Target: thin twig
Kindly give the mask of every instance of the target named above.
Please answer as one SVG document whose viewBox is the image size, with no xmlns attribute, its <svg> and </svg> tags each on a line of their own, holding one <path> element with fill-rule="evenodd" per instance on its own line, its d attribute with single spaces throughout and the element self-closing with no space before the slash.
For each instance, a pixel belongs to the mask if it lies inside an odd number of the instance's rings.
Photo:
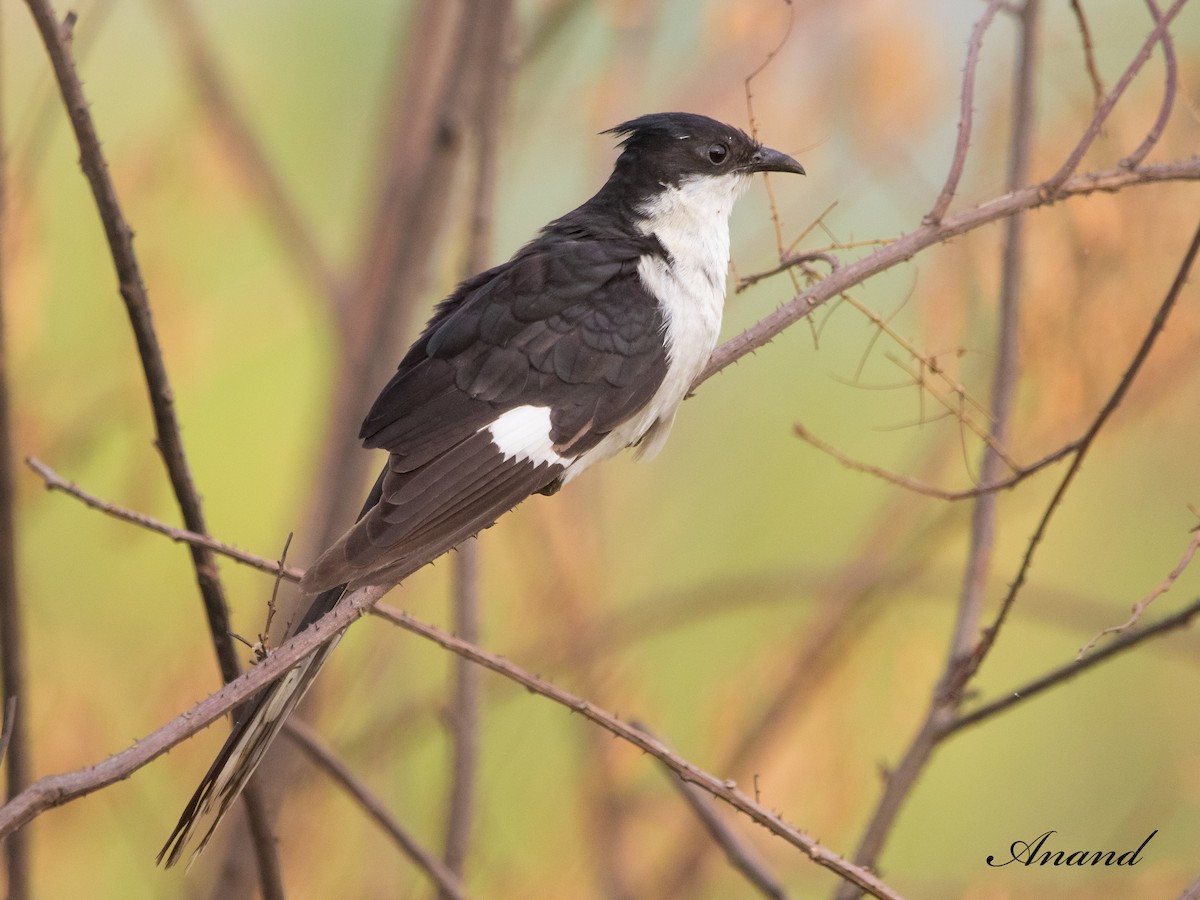
<svg viewBox="0 0 1200 900">
<path fill-rule="evenodd" d="M 282 644 L 262 662 L 129 747 L 92 766 L 58 775 L 46 776 L 34 782 L 0 808 L 0 839 L 4 839 L 45 810 L 59 806 L 124 779 L 226 714 L 280 676 L 321 645 L 332 639 L 376 604 L 387 589 L 369 585 L 355 590 L 316 623 Z"/>
<path fill-rule="evenodd" d="M 985 631 L 955 680 L 962 685 L 976 672 L 992 646 L 1023 585 L 1036 551 L 1048 528 L 1049 523 L 1103 426 L 1122 403 L 1162 331 L 1186 283 L 1200 247 L 1200 225 L 1198 225 L 1170 288 L 1156 313 L 1142 342 L 1113 393 L 1093 421 L 1092 425 L 1082 438 L 1077 452 L 1030 539 L 1013 581 L 1009 587 L 994 621 Z"/>
<path fill-rule="evenodd" d="M 358 779 L 344 762 L 320 740 L 316 732 L 293 716 L 284 726 L 284 733 L 306 754 L 313 764 L 340 786 L 355 802 L 389 837 L 411 861 L 429 877 L 441 894 L 453 900 L 462 900 L 466 896 L 458 877 L 435 855 L 420 845 L 395 818 L 381 801 Z"/>
<path fill-rule="evenodd" d="M 762 272 L 752 274 L 739 279 L 734 293 L 740 293 L 760 281 L 774 276 L 791 268 L 818 261 L 826 263 L 832 271 L 836 270 L 840 264 L 837 258 L 830 253 L 821 251 L 793 254 L 783 254 L 781 262 L 777 265 Z"/>
<path fill-rule="evenodd" d="M 1132 607 L 1131 613 L 1126 621 L 1118 625 L 1105 628 L 1092 637 L 1078 652 L 1077 659 L 1082 659 L 1105 635 L 1118 634 L 1126 631 L 1138 622 L 1145 611 L 1157 598 L 1169 590 L 1191 562 L 1200 546 L 1200 531 L 1197 531 L 1188 545 L 1182 557 L 1175 567 L 1162 582 Z"/>
<path fill-rule="evenodd" d="M 788 896 L 777 880 L 722 820 L 716 813 L 707 794 L 695 785 L 685 781 L 668 770 L 668 780 L 677 790 L 712 838 L 723 851 L 733 868 L 742 874 L 760 894 L 778 900 L 784 900 Z M 630 724 L 654 737 L 643 723 L 635 720 Z"/>
<path fill-rule="evenodd" d="M 155 331 L 148 296 L 132 243 L 132 231 L 121 210 L 83 90 L 71 58 L 69 44 L 47 0 L 26 0 L 47 50 L 79 145 L 81 167 L 90 185 L 105 230 L 120 289 L 134 333 L 153 412 L 157 445 L 165 464 L 188 530 L 206 533 L 201 504 L 182 445 L 169 378 Z M 228 610 L 210 550 L 197 545 L 189 545 L 222 675 L 227 682 L 238 674 L 237 653 L 229 636 Z"/>
<path fill-rule="evenodd" d="M 1200 156 L 1168 163 L 1142 166 L 1133 170 L 1119 169 L 1101 170 L 1073 176 L 1059 186 L 1051 197 L 1043 194 L 1039 185 L 1033 185 L 1002 195 L 946 218 L 936 225 L 924 225 L 862 258 L 843 265 L 819 282 L 802 292 L 756 323 L 718 346 L 703 371 L 693 384 L 693 391 L 709 378 L 767 344 L 790 326 L 843 292 L 896 265 L 906 261 L 927 248 L 1022 211 L 1049 206 L 1071 197 L 1087 195 L 1098 191 L 1115 192 L 1134 185 L 1145 185 L 1174 181 L 1200 181 Z"/>
<path fill-rule="evenodd" d="M 28 457 L 25 461 L 28 467 L 38 474 L 43 480 L 47 489 L 64 493 L 105 514 L 141 527 L 167 537 L 173 541 L 200 546 L 240 563 L 270 574 L 281 573 L 284 578 L 292 582 L 298 582 L 304 570 L 286 565 L 281 569 L 277 561 L 246 552 L 206 535 L 168 525 L 148 515 L 125 508 L 101 499 L 61 476 L 53 469 L 35 457 Z"/>
<path fill-rule="evenodd" d="M 989 0 L 988 6 L 973 28 L 969 41 L 961 88 L 960 113 L 957 129 L 957 139 L 949 171 L 943 187 L 930 211 L 923 219 L 923 224 L 935 225 L 941 222 L 957 190 L 971 142 L 973 123 L 975 75 L 982 46 L 983 37 L 998 11 L 1004 5 L 1004 0 Z"/>
<path fill-rule="evenodd" d="M 174 407 L 174 398 L 161 349 L 155 333 L 151 306 L 132 242 L 133 232 L 123 214 L 71 54 L 70 42 L 74 16 L 72 12 L 60 27 L 48 0 L 26 0 L 47 52 L 78 144 L 81 168 L 91 188 L 108 243 L 120 290 L 135 338 L 155 425 L 156 442 L 187 529 L 202 534 L 207 532 L 201 499 L 192 477 Z M 199 545 L 188 545 L 222 679 L 227 683 L 238 677 L 239 665 L 230 627 L 228 608 L 213 552 Z M 283 895 L 275 848 L 264 827 L 254 828 L 254 847 L 258 861 L 262 889 L 266 900 L 282 900 Z M 243 795 L 249 807 L 260 806 L 260 797 L 253 787 Z M 251 818 L 265 824 L 265 811 L 251 808 Z"/>
<path fill-rule="evenodd" d="M 1004 478 L 959 491 L 948 490 L 866 463 L 851 458 L 842 451 L 815 435 L 800 423 L 794 423 L 793 430 L 797 436 L 817 449 L 829 455 L 846 468 L 874 476 L 911 492 L 948 501 L 958 501 L 975 498 L 987 493 L 993 493 L 1009 489 L 1054 463 L 1060 461 L 1078 448 L 1079 440 L 1072 441 L 1032 464 L 1018 467 L 1014 473 Z"/>
<path fill-rule="evenodd" d="M 995 545 L 997 497 L 992 491 L 974 498 L 968 552 L 945 667 L 925 718 L 894 772 L 886 780 L 883 791 L 863 833 L 855 858 L 862 865 L 875 867 L 894 822 L 937 746 L 937 726 L 962 704 L 962 692 L 947 690 L 974 642 L 982 616 Z M 990 440 L 983 449 L 979 479 L 984 485 L 999 480 L 1001 467 L 1008 462 L 998 449 L 1006 442 L 1018 377 L 1018 347 L 1021 281 L 1024 269 L 1024 216 L 1019 213 L 1006 219 L 999 293 L 996 351 L 997 362 L 993 374 Z M 1018 51 L 1013 64 L 1014 84 L 1011 131 L 1006 186 L 1011 193 L 1027 182 L 1033 130 L 1035 69 L 1040 0 L 1025 0 L 1016 17 L 1019 24 Z M 851 900 L 859 893 L 843 883 L 837 894 L 839 900 Z"/>
<path fill-rule="evenodd" d="M 1130 154 L 1118 162 L 1118 166 L 1133 168 L 1140 164 L 1161 137 L 1174 106 L 1178 82 L 1177 61 L 1172 37 L 1169 31 L 1163 30 L 1161 38 L 1165 71 L 1165 85 L 1158 115 L 1154 123 L 1139 146 Z M 1157 24 L 1162 17 L 1158 4 L 1153 0 L 1146 0 L 1150 13 Z"/>
<path fill-rule="evenodd" d="M 1074 660 L 1005 694 L 998 699 L 959 716 L 943 727 L 939 735 L 940 741 L 960 731 L 978 724 L 1057 685 L 1082 673 L 1104 661 L 1123 653 L 1149 640 L 1189 626 L 1200 613 L 1200 598 L 1184 609 L 1153 624 L 1132 632 L 1128 632 L 1090 655 Z"/>
<path fill-rule="evenodd" d="M 1085 67 L 1093 90 L 1093 113 L 1098 111 L 1103 100 L 1104 92 L 1102 80 L 1097 67 L 1094 52 L 1094 47 L 1089 26 L 1081 4 L 1080 0 L 1070 0 L 1069 4 L 1077 24 L 1081 38 Z"/>
<path fill-rule="evenodd" d="M 1175 0 L 1164 15 L 1158 18 L 1154 28 L 1093 117 L 1080 140 L 1061 166 L 1058 171 L 1040 185 L 1041 191 L 1048 196 L 1055 196 L 1075 170 L 1099 134 L 1105 121 L 1128 87 L 1149 58 L 1155 44 L 1161 41 L 1172 21 L 1188 0 Z"/>
<path fill-rule="evenodd" d="M 577 713 L 657 759 L 686 781 L 695 784 L 734 807 L 771 832 L 801 850 L 818 865 L 829 869 L 877 897 L 898 897 L 896 893 L 869 871 L 853 866 L 783 820 L 779 816 L 740 791 L 733 782 L 719 779 L 689 762 L 641 731 L 591 703 L 572 694 L 496 655 L 492 654 L 422 622 L 405 613 L 377 606 L 377 616 L 433 642 L 451 652 L 460 654 L 533 692 L 556 702 Z"/>
</svg>

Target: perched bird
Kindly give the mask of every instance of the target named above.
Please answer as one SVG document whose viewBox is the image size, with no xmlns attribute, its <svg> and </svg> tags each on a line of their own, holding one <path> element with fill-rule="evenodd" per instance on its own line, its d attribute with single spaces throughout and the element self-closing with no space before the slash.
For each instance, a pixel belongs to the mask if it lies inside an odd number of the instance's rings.
<svg viewBox="0 0 1200 900">
<path fill-rule="evenodd" d="M 396 583 L 484 528 L 533 493 L 550 494 L 594 463 L 635 445 L 647 456 L 660 450 L 679 406 L 716 345 L 722 315 L 729 258 L 728 214 L 755 172 L 805 173 L 791 156 L 762 146 L 742 131 L 699 114 L 663 113 L 635 118 L 608 131 L 622 140 L 611 177 L 590 200 L 548 225 L 508 261 L 466 280 L 440 305 L 373 405 L 360 430 L 365 448 L 384 448 L 390 455 L 356 523 L 305 572 L 300 588 L 316 597 L 293 633 L 316 621 L 355 586 Z M 178 862 L 195 839 L 199 854 L 332 649 L 331 641 L 251 699 L 158 857 L 169 866 Z"/>
</svg>

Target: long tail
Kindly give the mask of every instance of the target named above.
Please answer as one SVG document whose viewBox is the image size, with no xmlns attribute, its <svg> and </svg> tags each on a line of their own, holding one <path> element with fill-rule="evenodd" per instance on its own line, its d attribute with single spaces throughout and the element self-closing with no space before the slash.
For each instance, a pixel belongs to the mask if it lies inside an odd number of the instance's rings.
<svg viewBox="0 0 1200 900">
<path fill-rule="evenodd" d="M 229 737 L 183 811 L 179 820 L 156 860 L 170 868 L 188 854 L 188 846 L 196 843 L 188 864 L 205 848 L 213 833 L 241 792 L 290 714 L 303 697 L 340 638 L 340 634 L 304 659 L 249 701 Z M 319 594 L 294 631 L 301 631 L 338 603 L 346 591 L 343 585 Z"/>
</svg>

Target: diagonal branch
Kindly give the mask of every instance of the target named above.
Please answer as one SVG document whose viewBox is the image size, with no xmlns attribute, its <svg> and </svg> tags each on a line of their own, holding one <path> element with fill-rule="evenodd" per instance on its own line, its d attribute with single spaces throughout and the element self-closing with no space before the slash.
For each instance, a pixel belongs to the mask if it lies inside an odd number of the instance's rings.
<svg viewBox="0 0 1200 900">
<path fill-rule="evenodd" d="M 974 26 L 969 40 L 961 91 L 960 114 L 957 130 L 957 138 L 950 168 L 945 183 L 932 208 L 922 221 L 926 224 L 936 224 L 940 222 L 948 209 L 961 179 L 970 145 L 973 126 L 975 76 L 982 47 L 983 37 L 998 11 L 1004 6 L 1005 0 L 989 0 L 986 10 Z"/>
<path fill-rule="evenodd" d="M 223 716 L 283 674 L 318 647 L 332 639 L 376 604 L 385 592 L 383 588 L 370 586 L 354 590 L 328 614 L 300 634 L 282 644 L 257 665 L 130 747 L 111 756 L 96 765 L 63 774 L 47 776 L 36 781 L 0 808 L 0 840 L 27 824 L 45 810 L 59 806 L 126 778 L 173 747 Z"/>
<path fill-rule="evenodd" d="M 1070 197 L 1087 195 L 1098 191 L 1115 192 L 1130 186 L 1176 181 L 1200 181 L 1200 155 L 1188 159 L 1162 164 L 1143 166 L 1131 170 L 1119 168 L 1095 171 L 1071 177 L 1061 184 L 1051 197 L 1045 194 L 1040 185 L 1032 185 L 1004 194 L 946 218 L 936 225 L 925 224 L 862 258 L 840 266 L 824 279 L 805 290 L 747 329 L 717 347 L 704 370 L 693 384 L 693 390 L 717 373 L 769 343 L 790 326 L 850 288 L 913 257 L 932 246 L 1023 211 L 1052 205 Z"/>
<path fill-rule="evenodd" d="M 313 764 L 336 782 L 401 849 L 408 858 L 430 878 L 442 894 L 453 900 L 463 900 L 465 895 L 458 877 L 433 854 L 420 845 L 403 827 L 378 799 L 354 775 L 341 759 L 323 744 L 315 732 L 306 725 L 293 717 L 284 726 L 284 732 L 309 758 Z"/>
<path fill-rule="evenodd" d="M 1134 357 L 1114 391 L 1081 440 L 1077 452 L 1030 539 L 1016 576 L 1008 589 L 993 623 L 987 629 L 953 681 L 952 690 L 960 689 L 976 672 L 992 646 L 1026 579 L 1034 554 L 1045 534 L 1052 518 L 1100 431 L 1121 404 L 1161 334 L 1187 280 L 1200 250 L 1200 225 L 1198 225 L 1172 283 Z"/>
<path fill-rule="evenodd" d="M 1156 24 L 1140 49 L 1096 112 L 1080 140 L 1059 169 L 1040 186 L 1049 197 L 1055 195 L 1076 169 L 1099 134 L 1106 120 L 1131 83 L 1149 58 L 1155 44 L 1163 40 L 1170 24 L 1188 0 L 1176 0 L 1164 14 L 1156 17 Z"/>
<path fill-rule="evenodd" d="M 89 507 L 118 519 L 157 533 L 177 542 L 200 546 L 243 564 L 267 573 L 274 574 L 281 571 L 278 562 L 245 552 L 209 536 L 168 525 L 150 516 L 105 501 L 64 478 L 53 469 L 35 457 L 27 457 L 25 463 L 42 478 L 47 490 L 59 491 L 79 500 Z M 282 570 L 283 577 L 290 581 L 299 581 L 303 571 L 286 565 Z"/>
<path fill-rule="evenodd" d="M 1125 634 L 1095 652 L 1072 661 L 1005 694 L 993 701 L 961 715 L 942 728 L 938 740 L 943 740 L 960 731 L 974 726 L 1090 669 L 1147 641 L 1190 626 L 1193 620 L 1200 615 L 1200 598 L 1180 611 L 1153 624 Z"/>
<path fill-rule="evenodd" d="M 161 349 L 156 336 L 148 295 L 132 242 L 133 232 L 122 212 L 70 49 L 70 34 L 75 22 L 72 12 L 60 27 L 48 0 L 26 0 L 47 52 L 80 150 L 80 166 L 90 186 L 103 227 L 138 350 L 154 420 L 157 444 L 187 529 L 202 534 L 207 531 L 200 497 L 192 478 L 174 408 L 174 398 Z M 214 554 L 206 546 L 188 545 L 223 681 L 228 682 L 238 677 L 239 667 L 230 627 L 228 609 Z M 255 789 L 244 794 L 250 811 L 262 890 L 267 900 L 282 900 L 282 880 L 273 843 L 265 826 L 266 818 Z"/>
<path fill-rule="evenodd" d="M 1128 156 L 1119 161 L 1119 165 L 1130 168 L 1138 166 L 1161 137 L 1174 106 L 1177 89 L 1177 61 L 1173 41 L 1169 31 L 1163 30 L 1161 37 L 1165 69 L 1165 85 L 1159 112 L 1153 125 L 1139 146 Z M 1153 0 L 1145 0 L 1153 18 L 1158 22 L 1162 17 L 1158 4 Z"/>
</svg>

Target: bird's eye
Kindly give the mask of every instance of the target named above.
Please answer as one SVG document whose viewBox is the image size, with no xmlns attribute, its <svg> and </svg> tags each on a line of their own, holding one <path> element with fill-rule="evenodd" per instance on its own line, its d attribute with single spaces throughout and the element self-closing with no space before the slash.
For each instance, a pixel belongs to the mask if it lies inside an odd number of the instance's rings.
<svg viewBox="0 0 1200 900">
<path fill-rule="evenodd" d="M 725 161 L 728 155 L 728 148 L 722 144 L 714 144 L 708 150 L 708 158 L 713 165 L 719 165 Z"/>
</svg>

